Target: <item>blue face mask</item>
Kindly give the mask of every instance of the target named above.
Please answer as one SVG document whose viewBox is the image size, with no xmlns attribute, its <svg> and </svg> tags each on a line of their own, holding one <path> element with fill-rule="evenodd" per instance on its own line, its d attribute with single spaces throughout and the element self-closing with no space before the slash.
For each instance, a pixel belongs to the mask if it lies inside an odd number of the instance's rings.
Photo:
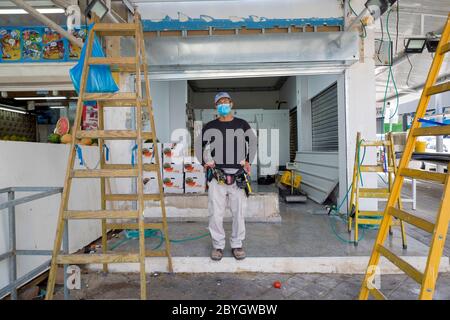
<svg viewBox="0 0 450 320">
<path fill-rule="evenodd" d="M 229 104 L 219 104 L 217 107 L 218 114 L 221 116 L 225 116 L 229 114 L 231 111 L 231 105 Z"/>
</svg>

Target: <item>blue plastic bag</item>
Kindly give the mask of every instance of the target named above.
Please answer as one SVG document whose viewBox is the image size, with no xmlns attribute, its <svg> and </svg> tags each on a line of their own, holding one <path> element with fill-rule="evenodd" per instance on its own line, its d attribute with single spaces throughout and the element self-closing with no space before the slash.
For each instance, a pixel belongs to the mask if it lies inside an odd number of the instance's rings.
<svg viewBox="0 0 450 320">
<path fill-rule="evenodd" d="M 89 73 L 86 85 L 85 92 L 90 93 L 106 93 L 117 92 L 119 89 L 112 76 L 111 70 L 109 65 L 91 65 L 89 69 Z M 79 91 L 85 55 L 86 48 L 88 41 L 87 37 L 81 52 L 79 61 L 75 66 L 70 69 L 70 76 L 76 91 L 79 95 Z M 92 51 L 92 57 L 105 57 L 100 42 L 96 36 L 94 36 Z M 94 24 L 88 25 L 88 30 L 91 30 Z"/>
</svg>

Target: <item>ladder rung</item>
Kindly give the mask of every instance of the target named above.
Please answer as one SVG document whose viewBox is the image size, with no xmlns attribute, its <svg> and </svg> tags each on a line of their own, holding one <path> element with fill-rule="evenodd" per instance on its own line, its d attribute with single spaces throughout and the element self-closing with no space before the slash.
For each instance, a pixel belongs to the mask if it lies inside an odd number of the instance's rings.
<svg viewBox="0 0 450 320">
<path fill-rule="evenodd" d="M 407 168 L 399 169 L 399 173 L 401 176 L 408 177 L 421 180 L 432 181 L 444 184 L 445 182 L 448 174 L 431 172 L 420 170 Z"/>
<path fill-rule="evenodd" d="M 85 93 L 82 98 L 85 101 L 107 101 L 105 102 L 112 101 L 123 101 L 136 103 L 137 99 L 137 97 L 136 93 L 130 92 L 119 92 L 117 93 Z"/>
<path fill-rule="evenodd" d="M 90 65 L 109 65 L 112 72 L 136 72 L 136 57 L 103 57 L 105 58 L 99 57 L 92 57 L 88 60 Z M 144 68 L 143 63 L 140 66 L 141 73 Z"/>
<path fill-rule="evenodd" d="M 82 169 L 80 170 L 73 170 L 72 173 L 72 177 L 75 178 L 91 178 L 112 177 L 137 177 L 138 175 L 138 170 L 136 169 L 104 169 L 86 170 Z"/>
<path fill-rule="evenodd" d="M 383 246 L 379 244 L 377 247 L 378 252 L 386 258 L 404 272 L 408 275 L 418 283 L 421 284 L 422 282 L 423 274 L 414 267 L 407 262 L 401 258 L 397 256 L 389 250 Z"/>
<path fill-rule="evenodd" d="M 137 170 L 137 164 L 134 165 L 134 166 L 130 164 L 103 164 L 104 168 L 110 170 L 128 170 L 132 169 Z M 146 171 L 155 171 L 159 170 L 159 168 L 157 164 L 143 164 L 143 170 Z"/>
<path fill-rule="evenodd" d="M 159 250 L 157 251 L 146 251 L 145 254 L 146 257 L 164 257 L 168 256 L 166 252 L 166 251 Z"/>
<path fill-rule="evenodd" d="M 136 106 L 136 102 L 135 100 L 125 101 L 110 100 L 102 103 L 101 106 L 106 107 L 134 107 Z M 143 107 L 147 107 L 147 100 L 140 100 L 142 108 Z M 152 105 L 151 101 L 150 103 L 150 107 Z"/>
<path fill-rule="evenodd" d="M 391 145 L 390 141 L 382 140 L 378 141 L 365 141 L 361 142 L 361 146 L 367 146 L 372 147 L 379 146 L 389 146 Z"/>
<path fill-rule="evenodd" d="M 93 30 L 98 34 L 102 36 L 134 36 L 136 32 L 136 26 L 135 24 L 127 23 L 98 23 L 94 25 Z"/>
<path fill-rule="evenodd" d="M 125 253 L 121 254 L 117 253 L 114 254 L 109 253 L 105 254 L 82 254 L 60 255 L 57 256 L 57 264 L 80 264 L 103 263 L 120 263 L 139 262 L 139 255 L 132 253 Z"/>
<path fill-rule="evenodd" d="M 379 225 L 381 223 L 382 219 L 366 219 L 364 218 L 362 219 L 358 217 L 358 221 L 357 219 L 359 225 L 363 224 L 372 225 Z"/>
<path fill-rule="evenodd" d="M 389 196 L 389 190 L 384 188 L 359 188 L 359 197 L 362 198 L 388 198 Z"/>
<path fill-rule="evenodd" d="M 414 129 L 412 133 L 414 137 L 415 136 L 435 136 L 446 135 L 450 135 L 450 125 L 446 125 L 444 126 L 423 127 L 422 127 Z"/>
<path fill-rule="evenodd" d="M 82 211 L 77 211 L 71 210 L 64 212 L 64 218 L 67 219 L 105 219 L 103 218 L 112 219 L 118 219 L 135 218 L 139 218 L 138 211 L 114 210 L 104 210 Z"/>
<path fill-rule="evenodd" d="M 381 217 L 385 214 L 384 213 L 383 211 L 358 211 L 358 216 L 362 216 L 377 217 Z"/>
<path fill-rule="evenodd" d="M 108 201 L 137 201 L 138 199 L 138 195 L 134 194 L 105 194 L 105 200 Z M 159 200 L 161 199 L 160 194 L 144 194 L 143 196 L 145 201 L 156 200 L 154 201 Z"/>
<path fill-rule="evenodd" d="M 434 224 L 424 219 L 420 218 L 402 210 L 392 207 L 390 207 L 388 211 L 390 215 L 417 227 L 431 234 L 434 230 Z"/>
<path fill-rule="evenodd" d="M 361 165 L 360 167 L 360 171 L 363 172 L 385 172 L 385 169 L 382 166 L 376 165 Z M 386 172 L 391 172 L 393 171 L 392 167 L 390 167 L 386 168 L 387 171 Z"/>
<path fill-rule="evenodd" d="M 138 223 L 107 223 L 106 226 L 107 229 L 115 229 L 119 230 L 130 229 L 138 229 L 139 227 Z M 144 225 L 144 229 L 158 229 L 163 230 L 163 224 L 161 223 L 145 223 Z"/>
<path fill-rule="evenodd" d="M 437 85 L 433 86 L 427 89 L 426 93 L 428 96 L 431 95 L 442 93 L 448 91 L 450 91 L 450 81 Z"/>
<path fill-rule="evenodd" d="M 370 294 L 377 300 L 387 300 L 387 299 L 381 291 L 375 288 L 368 288 Z"/>
<path fill-rule="evenodd" d="M 77 132 L 76 136 L 78 139 L 87 138 L 96 139 L 98 138 L 108 140 L 118 140 L 133 139 L 137 139 L 137 132 L 133 130 L 83 130 Z M 150 132 L 142 132 L 142 139 L 152 139 L 154 135 Z"/>
<path fill-rule="evenodd" d="M 445 54 L 445 53 L 450 51 L 450 42 L 448 43 L 447 43 L 441 47 L 440 55 L 441 54 Z"/>
</svg>

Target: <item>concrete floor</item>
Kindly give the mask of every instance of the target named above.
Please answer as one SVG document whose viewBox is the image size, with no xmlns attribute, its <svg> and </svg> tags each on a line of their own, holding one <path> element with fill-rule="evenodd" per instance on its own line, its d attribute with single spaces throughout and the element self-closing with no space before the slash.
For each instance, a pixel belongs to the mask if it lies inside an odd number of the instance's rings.
<svg viewBox="0 0 450 320">
<path fill-rule="evenodd" d="M 298 273 L 285 274 L 261 273 L 197 273 L 185 274 L 181 273 L 169 274 L 162 273 L 155 275 L 148 275 L 148 299 L 345 299 L 357 299 L 363 275 Z M 285 204 L 280 202 L 282 223 L 247 223 L 247 238 L 245 245 L 248 257 L 332 257 L 369 256 L 377 230 L 367 230 L 358 247 L 343 241 L 349 237 L 344 224 L 326 215 L 323 206 L 310 202 L 303 204 Z M 82 290 L 72 291 L 72 299 L 139 299 L 139 276 L 135 273 L 116 273 L 105 276 L 93 271 L 85 272 L 82 276 Z M 394 235 L 389 241 L 389 248 L 398 254 L 409 256 L 426 256 L 430 236 L 408 224 L 408 250 L 402 250 L 398 227 L 394 229 Z M 416 299 L 419 291 L 419 286 L 403 274 L 381 276 L 381 291 L 391 299 Z M 439 186 L 418 183 L 417 214 L 433 222 L 440 198 Z M 173 257 L 208 257 L 211 248 L 209 236 L 198 240 L 172 244 Z M 207 222 L 170 223 L 170 239 L 176 239 L 197 236 L 206 233 Z M 450 300 L 450 273 L 442 273 L 439 277 L 434 298 Z M 137 240 L 123 241 L 123 235 L 110 241 L 110 246 L 120 244 L 115 250 L 137 250 Z M 159 239 L 149 238 L 147 242 L 148 248 L 153 248 L 159 243 Z M 276 279 L 282 282 L 282 289 L 276 289 L 271 286 Z M 338 240 L 332 230 L 332 225 L 343 240 Z M 410 186 L 407 184 L 404 189 L 405 195 L 409 195 Z M 61 299 L 62 294 L 60 286 L 55 297 Z M 231 225 L 225 222 L 225 228 L 229 234 Z M 411 204 L 406 204 L 404 209 L 410 211 Z M 447 239 L 446 256 L 450 252 Z M 227 249 L 224 256 L 232 256 Z"/>
<path fill-rule="evenodd" d="M 274 274 L 252 273 L 183 274 L 167 274 L 147 275 L 147 283 L 148 299 L 157 300 L 256 300 L 279 299 L 300 300 L 350 300 L 357 299 L 363 276 L 359 275 L 331 274 Z M 122 273 L 110 274 L 106 276 L 93 272 L 82 274 L 82 290 L 71 290 L 71 299 L 139 299 L 139 275 L 135 273 L 130 274 Z M 404 275 L 386 275 L 381 278 L 381 289 L 389 299 L 402 300 L 417 299 L 419 288 L 415 282 Z M 450 273 L 444 273 L 439 276 L 434 296 L 435 300 L 450 300 Z M 63 299 L 62 288 L 57 286 L 54 299 Z M 273 281 L 279 281 L 283 284 L 280 290 L 273 287 Z"/>
</svg>

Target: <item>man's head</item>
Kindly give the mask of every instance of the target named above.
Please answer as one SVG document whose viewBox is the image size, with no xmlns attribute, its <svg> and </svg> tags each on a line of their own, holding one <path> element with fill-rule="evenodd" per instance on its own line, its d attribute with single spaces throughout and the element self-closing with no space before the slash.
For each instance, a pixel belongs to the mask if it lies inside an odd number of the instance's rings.
<svg viewBox="0 0 450 320">
<path fill-rule="evenodd" d="M 220 116 L 224 116 L 228 115 L 231 111 L 233 104 L 231 97 L 227 92 L 219 92 L 215 97 L 214 102 L 215 100 L 215 106 Z"/>
</svg>

